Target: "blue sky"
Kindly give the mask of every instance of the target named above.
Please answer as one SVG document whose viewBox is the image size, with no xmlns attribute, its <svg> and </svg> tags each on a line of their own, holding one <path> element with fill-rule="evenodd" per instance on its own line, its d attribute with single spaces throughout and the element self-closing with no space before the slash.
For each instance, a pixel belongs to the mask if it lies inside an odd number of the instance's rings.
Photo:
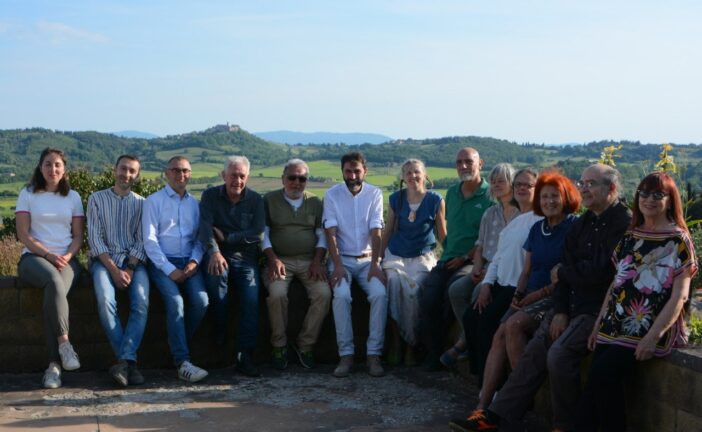
<svg viewBox="0 0 702 432">
<path fill-rule="evenodd" d="M 302 131 L 371 132 L 398 138 L 421 138 L 460 135 L 491 136 L 521 142 L 553 143 L 582 142 L 603 139 L 627 139 L 647 142 L 702 143 L 699 106 L 702 99 L 702 3 L 698 1 L 471 1 L 465 0 L 245 1 L 64 1 L 0 0 L 0 129 L 40 126 L 53 129 L 113 131 L 131 129 L 166 135 L 204 129 L 228 121 L 252 132 L 283 129 Z"/>
</svg>

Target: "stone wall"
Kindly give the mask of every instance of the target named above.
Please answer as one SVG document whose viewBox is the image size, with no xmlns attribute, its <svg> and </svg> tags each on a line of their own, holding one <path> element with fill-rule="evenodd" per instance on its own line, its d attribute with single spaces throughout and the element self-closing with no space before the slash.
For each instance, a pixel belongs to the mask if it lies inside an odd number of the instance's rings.
<svg viewBox="0 0 702 432">
<path fill-rule="evenodd" d="M 631 430 L 665 432 L 702 432 L 702 349 L 679 350 L 667 359 L 653 359 L 636 367 L 627 384 L 626 407 Z M 0 278 L 0 373 L 39 372 L 47 365 L 42 319 L 43 294 L 41 290 L 17 285 L 15 277 Z M 96 302 L 88 275 L 83 273 L 79 284 L 69 295 L 71 340 L 79 354 L 83 370 L 105 370 L 115 361 L 99 321 L 95 307 Z M 139 354 L 140 365 L 145 368 L 172 368 L 172 362 L 166 339 L 164 307 L 158 291 L 154 287 L 150 295 L 149 321 Z M 208 368 L 229 366 L 233 363 L 234 351 L 235 319 L 230 319 L 229 335 L 224 350 L 214 344 L 211 337 L 212 323 L 208 314 L 198 331 L 191 346 L 192 359 L 196 364 Z M 352 291 L 354 308 L 353 321 L 358 361 L 364 356 L 369 306 L 361 290 L 355 286 Z M 334 323 L 330 312 L 324 323 L 315 352 L 318 361 L 324 363 L 337 362 Z M 308 304 L 303 286 L 293 283 L 290 294 L 289 335 L 297 335 Z M 265 294 L 261 292 L 258 348 L 255 354 L 256 361 L 269 361 L 270 346 L 268 338 L 270 333 L 265 302 Z M 536 397 L 534 409 L 547 425 L 551 416 L 548 381 Z M 127 302 L 125 292 L 118 296 L 118 309 L 126 314 Z M 235 302 L 231 306 L 231 314 L 235 316 Z M 460 368 L 464 375 L 468 368 Z"/>
<path fill-rule="evenodd" d="M 42 311 L 43 290 L 20 285 L 14 277 L 0 277 L 0 368 L 0 372 L 38 372 L 46 368 L 47 360 Z M 82 368 L 86 370 L 107 368 L 114 363 L 115 359 L 98 318 L 95 299 L 89 275 L 83 271 L 79 283 L 68 295 L 70 311 L 70 339 L 80 357 Z M 159 292 L 152 283 L 150 294 L 150 306 L 146 331 L 138 353 L 140 366 L 144 368 L 172 368 L 172 361 L 167 341 L 164 305 Z M 212 320 L 208 313 L 190 345 L 192 361 L 202 367 L 224 367 L 232 364 L 235 353 L 236 318 L 229 320 L 228 339 L 223 349 L 215 344 L 212 337 Z M 365 341 L 367 337 L 369 305 L 360 289 L 355 286 L 352 290 L 354 311 L 353 321 L 357 355 L 361 359 L 365 354 Z M 293 283 L 290 290 L 289 327 L 288 335 L 294 337 L 299 332 L 308 303 L 306 292 L 301 285 Z M 338 361 L 334 325 L 331 310 L 324 323 L 315 352 L 318 361 L 331 363 Z M 269 342 L 270 330 L 263 287 L 260 297 L 258 348 L 254 354 L 257 361 L 269 360 L 271 346 Z M 125 292 L 118 292 L 118 308 L 124 323 L 128 310 L 128 298 Z M 229 311 L 234 317 L 237 304 L 235 293 Z"/>
</svg>

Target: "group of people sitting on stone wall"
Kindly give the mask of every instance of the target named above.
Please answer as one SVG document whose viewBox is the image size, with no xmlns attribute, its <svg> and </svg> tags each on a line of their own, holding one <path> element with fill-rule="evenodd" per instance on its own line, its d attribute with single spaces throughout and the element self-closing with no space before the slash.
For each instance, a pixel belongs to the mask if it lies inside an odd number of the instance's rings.
<svg viewBox="0 0 702 432">
<path fill-rule="evenodd" d="M 589 165 L 575 183 L 555 170 L 514 169 L 507 163 L 496 164 L 486 179 L 481 177 L 482 160 L 475 148 L 462 148 L 455 157 L 459 182 L 447 190 L 445 198 L 427 188 L 431 185 L 423 161 L 411 158 L 402 165 L 400 189 L 392 194 L 384 220 L 382 191 L 364 181 L 368 169 L 364 155 L 353 151 L 340 158 L 343 182 L 329 189 L 322 200 L 305 190 L 310 173 L 306 162 L 293 158 L 283 167 L 282 188 L 262 196 L 246 186 L 251 166 L 245 156 L 229 156 L 222 172 L 223 185 L 205 189 L 199 202 L 186 190 L 193 171 L 186 157 L 171 157 L 164 170 L 167 186 L 146 198 L 131 191 L 140 174 L 140 160 L 134 155 L 120 155 L 114 167 L 115 186 L 89 195 L 87 221 L 90 266 L 99 317 L 117 361 L 108 372 L 121 387 L 145 382 L 137 367 L 137 353 L 147 321 L 150 283 L 155 284 L 165 304 L 168 342 L 180 379 L 197 383 L 209 374 L 191 362 L 188 344 L 209 307 L 215 320 L 215 343 L 225 344 L 229 295 L 237 295 L 239 305 L 235 363 L 238 371 L 252 378 L 261 375 L 252 357 L 258 336 L 259 280 L 264 283 L 270 323 L 273 367 L 285 370 L 290 348 L 305 368 L 315 367 L 314 347 L 331 302 L 340 361 L 332 374 L 346 378 L 354 368 L 354 340 L 351 315 L 351 283 L 354 279 L 370 303 L 366 366 L 371 377 L 384 376 L 381 354 L 389 365 L 417 365 L 417 346 L 425 347 L 424 365 L 429 371 L 452 366 L 466 357 L 481 387 L 480 402 L 466 419 L 451 420 L 450 427 L 458 431 L 497 430 L 500 423 L 520 421 L 546 376 L 550 377 L 554 430 L 624 430 L 623 380 L 636 362 L 664 355 L 685 342 L 683 311 L 698 264 L 683 216 L 680 195 L 671 177 L 658 171 L 645 177 L 636 189 L 631 211 L 622 201 L 619 173 L 609 165 Z M 62 371 L 79 369 L 80 361 L 69 340 L 67 295 L 81 270 L 76 255 L 83 244 L 85 215 L 80 196 L 69 187 L 65 156 L 60 149 L 45 148 L 28 186 L 21 191 L 16 208 L 17 236 L 25 247 L 17 269 L 21 283 L 44 289 L 44 322 L 50 363 L 43 377 L 44 388 L 60 388 Z M 304 285 L 310 303 L 295 343 L 287 341 L 288 290 L 294 277 Z M 125 291 L 129 298 L 129 318 L 123 327 L 117 312 L 116 291 Z M 445 351 L 451 311 L 462 327 L 457 341 Z M 581 390 L 580 363 L 591 351 L 595 352 L 585 388 Z M 266 262 L 260 278 L 258 264 L 261 250 Z M 439 242 L 443 248 L 438 262 L 434 251 Z M 391 337 L 385 345 L 386 323 Z"/>
</svg>

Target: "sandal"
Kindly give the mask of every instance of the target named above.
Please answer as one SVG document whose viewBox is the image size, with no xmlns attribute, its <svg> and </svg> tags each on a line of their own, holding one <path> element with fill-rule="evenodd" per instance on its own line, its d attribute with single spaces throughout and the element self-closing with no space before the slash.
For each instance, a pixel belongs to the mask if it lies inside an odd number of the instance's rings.
<svg viewBox="0 0 702 432">
<path fill-rule="evenodd" d="M 461 349 L 454 345 L 446 351 L 440 356 L 440 361 L 445 367 L 449 368 L 454 367 L 459 359 L 463 359 L 467 357 L 467 348 Z"/>
</svg>

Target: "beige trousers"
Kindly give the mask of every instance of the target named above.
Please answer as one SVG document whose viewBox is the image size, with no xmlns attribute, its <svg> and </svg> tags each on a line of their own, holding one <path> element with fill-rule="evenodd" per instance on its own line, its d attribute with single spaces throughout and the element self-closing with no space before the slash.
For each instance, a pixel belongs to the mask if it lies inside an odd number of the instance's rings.
<svg viewBox="0 0 702 432">
<path fill-rule="evenodd" d="M 311 351 L 318 337 L 323 322 L 330 308 L 331 292 L 328 282 L 311 279 L 307 273 L 312 259 L 306 259 L 283 257 L 278 257 L 285 264 L 286 274 L 285 279 L 269 280 L 264 276 L 263 280 L 268 292 L 267 303 L 271 329 L 271 343 L 273 347 L 282 347 L 287 345 L 287 337 L 286 333 L 288 320 L 288 290 L 293 278 L 297 278 L 305 287 L 310 304 L 297 339 L 297 347 L 303 351 Z"/>
</svg>

